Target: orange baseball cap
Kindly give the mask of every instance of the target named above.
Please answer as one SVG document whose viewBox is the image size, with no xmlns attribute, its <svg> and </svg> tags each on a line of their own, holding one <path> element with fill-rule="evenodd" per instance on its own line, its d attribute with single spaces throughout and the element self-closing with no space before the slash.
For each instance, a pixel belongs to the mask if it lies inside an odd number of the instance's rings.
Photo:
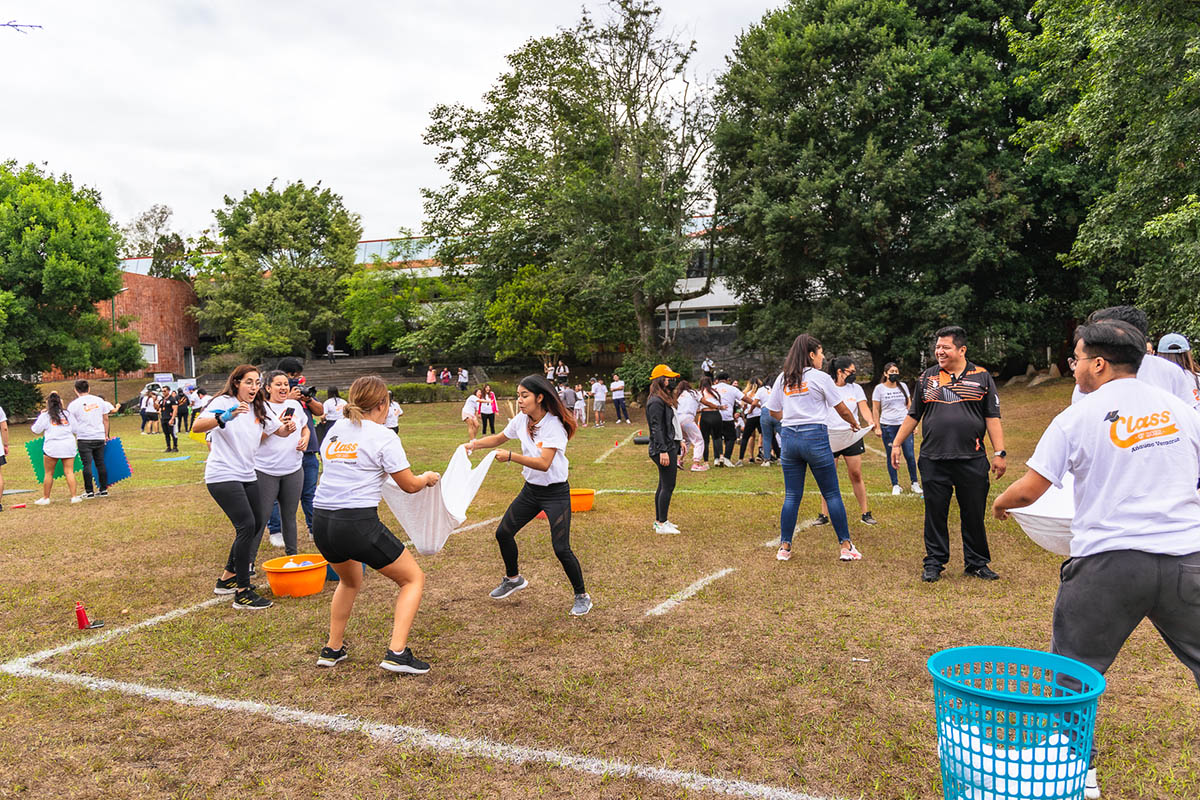
<svg viewBox="0 0 1200 800">
<path fill-rule="evenodd" d="M 652 380 L 661 377 L 679 377 L 679 373 L 672 370 L 665 364 L 658 364 L 653 369 L 650 376 Z"/>
</svg>

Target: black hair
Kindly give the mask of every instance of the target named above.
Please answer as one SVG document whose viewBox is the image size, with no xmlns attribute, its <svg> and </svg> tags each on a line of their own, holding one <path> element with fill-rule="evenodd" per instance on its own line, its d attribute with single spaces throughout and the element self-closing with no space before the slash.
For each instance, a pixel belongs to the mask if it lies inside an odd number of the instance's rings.
<svg viewBox="0 0 1200 800">
<path fill-rule="evenodd" d="M 51 391 L 46 399 L 47 405 L 47 413 L 52 424 L 58 425 L 69 423 L 69 418 L 64 410 L 60 396 L 56 391 Z"/>
<path fill-rule="evenodd" d="M 76 381 L 75 380 L 74 388 L 78 391 L 86 394 L 89 390 L 89 384 L 87 380 L 81 379 Z"/>
<path fill-rule="evenodd" d="M 330 386 L 327 390 L 327 398 L 331 399 L 336 398 L 340 399 L 340 395 L 338 387 L 334 386 Z"/>
<path fill-rule="evenodd" d="M 717 381 L 725 380 L 729 380 L 729 375 L 727 371 L 722 371 L 716 375 Z"/>
<path fill-rule="evenodd" d="M 784 361 L 783 368 L 783 387 L 799 387 L 803 381 L 803 370 L 813 367 L 812 357 L 822 346 L 819 340 L 807 333 L 802 333 L 796 337 Z"/>
<path fill-rule="evenodd" d="M 960 326 L 954 325 L 952 326 L 946 326 L 936 331 L 935 336 L 935 340 L 946 337 L 951 337 L 955 348 L 961 348 L 966 346 L 967 342 L 967 338 L 966 331 Z"/>
<path fill-rule="evenodd" d="M 296 357 L 289 356 L 280 359 L 277 366 L 277 369 L 289 375 L 301 373 L 303 369 L 303 363 Z"/>
<path fill-rule="evenodd" d="M 830 373 L 836 380 L 837 374 L 840 371 L 848 370 L 851 366 L 854 366 L 854 362 L 851 357 L 843 355 L 833 360 Z"/>
<path fill-rule="evenodd" d="M 262 392 L 265 398 L 269 398 L 269 388 L 274 379 L 278 377 L 288 377 L 286 372 L 280 368 L 266 372 L 262 377 Z"/>
<path fill-rule="evenodd" d="M 692 386 L 686 379 L 680 378 L 676 385 L 674 395 L 677 398 L 681 396 L 684 392 L 694 391 Z"/>
<path fill-rule="evenodd" d="M 1148 319 L 1146 314 L 1138 308 L 1130 305 L 1122 305 L 1095 310 L 1088 316 L 1088 323 L 1094 323 L 1107 320 L 1117 320 L 1125 323 L 1138 330 L 1144 338 L 1148 331 Z"/>
<path fill-rule="evenodd" d="M 573 438 L 578 425 L 572 412 L 567 409 L 556 390 L 544 376 L 536 374 L 525 376 L 518 384 L 533 394 L 536 400 L 538 395 L 543 396 L 539 404 L 546 413 L 555 415 L 559 418 L 567 432 L 568 439 Z M 536 425 L 530 417 L 527 429 L 531 437 L 535 435 Z"/>
<path fill-rule="evenodd" d="M 1146 337 L 1133 325 L 1115 317 L 1078 326 L 1074 334 L 1074 343 L 1082 342 L 1084 351 L 1091 357 L 1102 357 L 1120 372 L 1136 373 L 1145 355 Z"/>
</svg>

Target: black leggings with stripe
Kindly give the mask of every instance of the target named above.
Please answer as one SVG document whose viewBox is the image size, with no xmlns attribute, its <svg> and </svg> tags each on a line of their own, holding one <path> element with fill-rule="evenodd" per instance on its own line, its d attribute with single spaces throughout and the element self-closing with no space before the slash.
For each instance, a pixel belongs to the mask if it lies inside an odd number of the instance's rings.
<svg viewBox="0 0 1200 800">
<path fill-rule="evenodd" d="M 571 505 L 569 485 L 566 481 L 545 486 L 536 485 L 526 482 L 505 513 L 495 534 L 504 561 L 507 577 L 519 575 L 518 550 L 515 540 L 515 534 L 536 517 L 539 512 L 544 511 L 549 521 L 553 548 L 576 594 L 581 594 L 586 592 L 580 565 L 570 546 Z"/>
</svg>

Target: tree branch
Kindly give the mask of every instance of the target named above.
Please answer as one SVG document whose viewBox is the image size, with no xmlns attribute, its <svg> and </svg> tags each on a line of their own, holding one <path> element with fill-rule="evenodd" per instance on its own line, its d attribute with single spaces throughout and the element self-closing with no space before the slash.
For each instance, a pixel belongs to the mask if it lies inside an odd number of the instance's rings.
<svg viewBox="0 0 1200 800">
<path fill-rule="evenodd" d="M 0 23 L 0 27 L 10 28 L 21 33 L 27 33 L 28 30 L 35 29 L 42 29 L 42 25 L 32 24 L 27 24 L 19 23 L 15 20 L 10 20 L 4 23 Z"/>
</svg>

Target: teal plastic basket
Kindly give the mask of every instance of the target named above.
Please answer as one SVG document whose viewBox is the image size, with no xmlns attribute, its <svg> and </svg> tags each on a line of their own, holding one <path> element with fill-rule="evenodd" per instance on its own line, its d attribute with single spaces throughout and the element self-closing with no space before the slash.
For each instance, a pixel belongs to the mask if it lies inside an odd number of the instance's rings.
<svg viewBox="0 0 1200 800">
<path fill-rule="evenodd" d="M 1091 667 L 1070 658 L 1043 652 L 1011 647 L 977 646 L 946 649 L 931 656 L 926 664 L 934 682 L 938 748 L 945 800 L 1075 800 L 1082 797 L 1091 750 L 1098 700 L 1105 687 L 1105 678 Z"/>
</svg>

